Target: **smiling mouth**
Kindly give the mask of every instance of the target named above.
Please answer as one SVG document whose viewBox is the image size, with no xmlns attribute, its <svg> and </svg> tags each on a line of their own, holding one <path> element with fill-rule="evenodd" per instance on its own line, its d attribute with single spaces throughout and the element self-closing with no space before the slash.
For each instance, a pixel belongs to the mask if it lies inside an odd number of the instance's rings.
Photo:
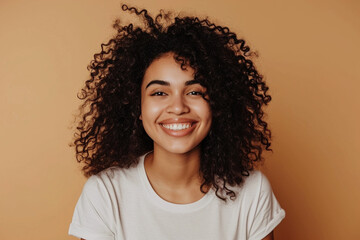
<svg viewBox="0 0 360 240">
<path fill-rule="evenodd" d="M 167 129 L 175 131 L 178 131 L 190 128 L 191 127 L 193 123 L 180 123 L 178 124 L 159 124 L 162 126 Z"/>
</svg>

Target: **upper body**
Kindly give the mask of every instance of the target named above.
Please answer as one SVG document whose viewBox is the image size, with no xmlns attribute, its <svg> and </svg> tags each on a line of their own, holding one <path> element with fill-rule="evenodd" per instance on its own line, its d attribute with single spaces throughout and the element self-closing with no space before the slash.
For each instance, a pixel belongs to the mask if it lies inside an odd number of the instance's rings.
<svg viewBox="0 0 360 240">
<path fill-rule="evenodd" d="M 144 156 L 141 156 L 138 165 L 127 169 L 113 167 L 91 177 L 85 185 L 80 198 L 77 204 L 69 232 L 72 235 L 90 240 L 155 239 L 159 240 L 172 239 L 204 239 L 259 240 L 271 233 L 284 217 L 285 214 L 278 203 L 265 176 L 260 171 L 253 171 L 241 186 L 232 188 L 237 194 L 236 200 L 229 200 L 225 202 L 215 196 L 213 189 L 209 190 L 202 198 L 195 202 L 187 204 L 177 204 L 166 201 L 156 193 L 148 179 L 144 165 Z"/>
<path fill-rule="evenodd" d="M 196 17 L 175 17 L 169 25 L 170 14 L 161 12 L 153 19 L 147 12 L 123 5 L 121 9 L 134 13 L 142 18 L 145 23 L 143 27 L 136 27 L 132 24 L 125 26 L 115 23 L 118 34 L 107 43 L 102 45 L 102 50 L 90 64 L 91 77 L 82 90 L 80 97 L 84 102 L 81 108 L 83 114 L 78 126 L 75 141 L 77 160 L 84 163 L 84 174 L 91 177 L 86 184 L 76 207 L 70 233 L 87 240 L 101 239 L 272 239 L 272 231 L 285 215 L 277 202 L 266 179 L 260 172 L 254 171 L 256 163 L 262 160 L 262 150 L 269 150 L 271 133 L 263 118 L 264 114 L 262 107 L 271 100 L 267 86 L 250 59 L 249 47 L 226 27 L 217 26 L 206 19 L 201 20 Z"/>
</svg>

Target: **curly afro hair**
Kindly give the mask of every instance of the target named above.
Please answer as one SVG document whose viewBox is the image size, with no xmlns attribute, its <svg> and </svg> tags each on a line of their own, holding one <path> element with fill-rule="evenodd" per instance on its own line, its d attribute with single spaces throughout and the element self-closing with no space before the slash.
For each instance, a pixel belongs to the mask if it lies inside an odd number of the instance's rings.
<svg viewBox="0 0 360 240">
<path fill-rule="evenodd" d="M 183 67 L 189 66 L 195 70 L 194 79 L 199 81 L 207 90 L 213 119 L 209 135 L 201 142 L 201 157 L 200 170 L 204 179 L 200 188 L 203 193 L 204 186 L 214 186 L 217 196 L 223 200 L 236 198 L 236 194 L 229 186 L 240 185 L 254 167 L 256 162 L 261 161 L 263 149 L 270 150 L 270 140 L 271 134 L 267 124 L 263 119 L 264 113 L 262 109 L 271 99 L 267 86 L 250 59 L 252 54 L 249 47 L 228 28 L 213 24 L 207 19 L 200 19 L 196 17 L 169 17 L 172 13 L 162 11 L 154 18 L 149 15 L 147 11 L 123 5 L 122 10 L 137 15 L 144 26 L 122 25 L 118 19 L 114 24 L 117 34 L 105 44 L 101 44 L 101 52 L 95 55 L 89 66 L 90 76 L 78 97 L 84 101 L 81 107 L 81 118 L 78 124 L 74 140 L 77 161 L 84 163 L 83 170 L 87 177 L 112 166 L 127 168 L 138 162 L 138 157 L 152 150 L 153 143 L 144 130 L 140 119 L 141 83 L 146 70 L 153 60 L 169 52 L 174 53 L 174 59 Z"/>
</svg>

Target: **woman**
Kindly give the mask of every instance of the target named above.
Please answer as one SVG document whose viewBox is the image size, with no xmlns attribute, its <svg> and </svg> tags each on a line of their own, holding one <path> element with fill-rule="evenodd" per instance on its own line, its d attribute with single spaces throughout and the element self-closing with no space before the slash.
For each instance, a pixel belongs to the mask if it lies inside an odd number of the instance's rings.
<svg viewBox="0 0 360 240">
<path fill-rule="evenodd" d="M 79 124 L 75 143 L 78 161 L 84 163 L 83 171 L 89 178 L 76 206 L 69 233 L 83 239 L 192 239 L 273 239 L 273 230 L 286 215 L 273 195 L 269 182 L 261 172 L 254 170 L 255 163 L 261 160 L 262 150 L 270 148 L 270 132 L 263 118 L 262 106 L 270 101 L 267 86 L 249 58 L 250 48 L 226 27 L 217 26 L 208 21 L 190 17 L 170 19 L 169 13 L 160 13 L 153 19 L 145 10 L 139 11 L 124 4 L 121 9 L 134 13 L 143 19 L 145 27 L 122 26 L 118 20 L 114 25 L 118 32 L 107 44 L 103 44 L 101 53 L 97 54 L 90 65 L 91 79 L 87 81 L 80 97 L 85 102 L 82 106 L 83 116 Z"/>
</svg>

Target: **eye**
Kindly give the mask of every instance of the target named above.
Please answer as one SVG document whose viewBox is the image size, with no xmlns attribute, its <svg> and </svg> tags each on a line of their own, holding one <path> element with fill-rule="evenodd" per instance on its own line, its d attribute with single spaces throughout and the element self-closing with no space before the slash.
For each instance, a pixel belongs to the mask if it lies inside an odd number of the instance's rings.
<svg viewBox="0 0 360 240">
<path fill-rule="evenodd" d="M 195 95 L 202 96 L 205 94 L 203 92 L 199 91 L 192 91 L 187 94 L 188 95 L 194 95 L 197 96 Z"/>
<path fill-rule="evenodd" d="M 149 96 L 166 96 L 167 94 L 163 92 L 159 91 L 157 91 L 153 93 Z"/>
</svg>

